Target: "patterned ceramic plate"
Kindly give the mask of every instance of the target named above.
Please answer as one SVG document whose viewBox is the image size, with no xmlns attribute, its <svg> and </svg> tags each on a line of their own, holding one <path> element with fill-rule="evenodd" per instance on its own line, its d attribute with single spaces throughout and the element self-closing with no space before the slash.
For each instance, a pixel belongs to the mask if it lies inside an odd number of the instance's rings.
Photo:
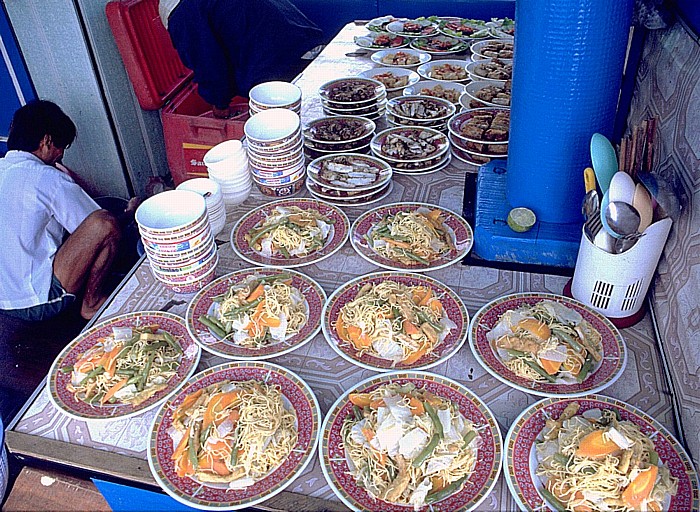
<svg viewBox="0 0 700 512">
<path fill-rule="evenodd" d="M 460 413 L 479 428 L 481 443 L 478 452 L 478 460 L 473 472 L 469 478 L 469 485 L 465 485 L 461 491 L 431 505 L 429 509 L 434 512 L 443 511 L 462 511 L 475 509 L 492 489 L 501 469 L 502 440 L 499 428 L 493 414 L 481 400 L 464 386 L 450 379 L 425 372 L 401 372 L 397 371 L 375 376 L 365 380 L 343 394 L 331 408 L 324 420 L 322 430 L 323 434 L 319 455 L 324 476 L 335 493 L 351 510 L 380 510 L 384 512 L 409 512 L 413 507 L 396 505 L 374 499 L 362 488 L 357 485 L 355 479 L 351 476 L 343 444 L 341 429 L 345 418 L 353 413 L 353 406 L 348 397 L 350 393 L 370 391 L 393 381 L 399 384 L 413 383 L 416 387 L 425 389 L 442 398 L 447 399 L 458 405 Z"/>
<path fill-rule="evenodd" d="M 542 432 L 549 417 L 557 418 L 569 403 L 576 402 L 580 405 L 579 414 L 592 409 L 611 409 L 617 412 L 622 420 L 630 421 L 639 426 L 641 431 L 653 440 L 655 449 L 664 465 L 669 469 L 672 476 L 678 479 L 678 491 L 664 510 L 698 510 L 700 506 L 698 486 L 698 476 L 684 449 L 661 424 L 643 412 L 624 402 L 599 395 L 591 395 L 578 399 L 548 398 L 533 404 L 520 414 L 511 427 L 506 438 L 504 458 L 506 470 L 505 475 L 508 486 L 514 498 L 522 510 L 556 510 L 553 505 L 545 501 L 539 491 L 543 485 L 539 477 L 535 475 L 537 464 L 535 449 L 535 443 L 542 439 Z"/>
<path fill-rule="evenodd" d="M 459 39 L 442 35 L 434 37 L 412 39 L 410 43 L 410 47 L 418 50 L 427 52 L 433 55 L 443 55 L 457 53 L 466 50 L 468 47 L 467 43 Z"/>
<path fill-rule="evenodd" d="M 266 266 L 289 268 L 298 267 L 316 263 L 332 255 L 342 247 L 348 238 L 350 224 L 346 215 L 337 207 L 316 199 L 284 199 L 263 205 L 245 214 L 235 225 L 231 234 L 231 245 L 238 256 L 251 263 Z M 261 223 L 278 207 L 292 207 L 293 205 L 305 210 L 314 209 L 330 219 L 333 224 L 323 247 L 305 256 L 297 257 L 292 256 L 288 257 L 274 256 L 268 257 L 251 247 L 244 236 Z"/>
<path fill-rule="evenodd" d="M 368 195 L 358 198 L 346 198 L 342 199 L 338 198 L 333 199 L 325 198 L 321 198 L 325 201 L 336 206 L 343 207 L 358 207 L 373 204 L 386 198 L 393 190 L 393 182 L 390 182 L 378 190 Z M 307 180 L 307 187 L 312 196 L 319 197 L 313 189 L 313 185 L 309 188 Z"/>
<path fill-rule="evenodd" d="M 436 280 L 423 275 L 405 272 L 383 272 L 367 274 L 349 281 L 334 291 L 324 306 L 322 328 L 326 339 L 332 348 L 342 357 L 351 363 L 366 369 L 378 371 L 426 369 L 438 365 L 456 354 L 466 340 L 469 321 L 469 315 L 460 297 L 450 288 Z M 391 280 L 406 286 L 423 286 L 431 288 L 434 296 L 439 297 L 441 304 L 449 319 L 456 324 L 443 341 L 438 344 L 431 353 L 425 354 L 414 362 L 409 364 L 395 362 L 356 349 L 353 344 L 340 338 L 334 328 L 342 307 L 356 298 L 359 290 L 366 284 L 375 285 L 387 280 Z"/>
<path fill-rule="evenodd" d="M 119 418 L 125 418 L 142 413 L 158 405 L 176 391 L 194 372 L 198 364 L 201 351 L 187 331 L 184 319 L 171 313 L 156 311 L 145 311 L 118 316 L 102 322 L 82 333 L 66 346 L 53 363 L 48 375 L 49 397 L 56 407 L 73 418 L 85 420 L 113 420 Z M 176 374 L 168 381 L 167 386 L 137 406 L 123 403 L 105 404 L 88 404 L 75 398 L 72 392 L 68 391 L 67 386 L 71 380 L 71 373 L 65 373 L 60 369 L 74 365 L 87 350 L 91 348 L 102 339 L 112 334 L 114 327 L 127 327 L 142 326 L 158 324 L 161 329 L 171 334 L 182 348 L 183 355 Z"/>
<path fill-rule="evenodd" d="M 461 260 L 469 251 L 473 244 L 473 231 L 467 222 L 460 216 L 440 206 L 421 203 L 397 203 L 378 207 L 364 213 L 353 223 L 350 233 L 350 238 L 353 248 L 365 259 L 388 270 L 407 270 L 417 272 L 434 270 L 446 267 Z M 420 208 L 425 211 L 432 210 L 440 210 L 444 225 L 448 228 L 449 241 L 451 246 L 450 251 L 431 262 L 426 264 L 417 261 L 412 265 L 392 260 L 381 255 L 369 245 L 368 237 L 384 217 L 388 215 L 394 215 L 400 212 L 411 212 Z"/>
<path fill-rule="evenodd" d="M 354 39 L 355 44 L 364 49 L 373 50 L 377 50 L 389 48 L 402 48 L 407 46 L 409 42 L 407 38 L 386 32 L 374 32 L 374 31 L 362 36 L 355 36 Z"/>
<path fill-rule="evenodd" d="M 233 510 L 249 507 L 268 499 L 285 489 L 307 467 L 316 449 L 320 423 L 320 412 L 317 400 L 309 386 L 295 374 L 277 365 L 265 362 L 232 362 L 210 368 L 194 376 L 180 391 L 160 408 L 151 430 L 148 454 L 148 461 L 152 474 L 164 491 L 179 502 L 203 510 Z M 233 381 L 255 380 L 278 386 L 282 393 L 286 407 L 293 408 L 296 413 L 298 438 L 296 446 L 286 460 L 264 478 L 247 487 L 240 489 L 229 489 L 226 483 L 202 483 L 190 477 L 178 477 L 171 457 L 174 451 L 173 441 L 168 432 L 173 423 L 173 412 L 189 393 L 226 380 Z"/>
<path fill-rule="evenodd" d="M 233 272 L 217 279 L 198 292 L 189 304 L 185 317 L 188 330 L 197 343 L 205 350 L 225 358 L 244 360 L 261 360 L 287 353 L 297 349 L 309 342 L 321 329 L 321 311 L 326 299 L 325 291 L 315 281 L 301 273 L 288 269 L 258 268 L 250 268 Z M 201 315 L 210 314 L 213 302 L 212 298 L 227 292 L 230 286 L 243 281 L 248 277 L 253 276 L 258 278 L 284 274 L 291 276 L 292 282 L 291 286 L 299 291 L 304 296 L 307 320 L 298 333 L 282 342 L 275 342 L 260 348 L 244 347 L 230 340 L 223 340 L 213 332 L 199 320 Z"/>
<path fill-rule="evenodd" d="M 549 397 L 574 397 L 602 391 L 618 379 L 626 366 L 626 347 L 622 336 L 615 326 L 606 318 L 576 300 L 552 294 L 540 293 L 520 293 L 501 297 L 483 306 L 472 319 L 469 334 L 469 342 L 477 361 L 491 374 L 499 380 L 510 386 L 530 394 Z M 582 383 L 558 383 L 536 382 L 518 376 L 505 366 L 502 359 L 493 349 L 485 335 L 498 323 L 500 317 L 507 311 L 523 306 L 533 305 L 543 300 L 554 300 L 579 313 L 602 337 L 602 360 L 595 363 L 587 377 Z"/>
</svg>

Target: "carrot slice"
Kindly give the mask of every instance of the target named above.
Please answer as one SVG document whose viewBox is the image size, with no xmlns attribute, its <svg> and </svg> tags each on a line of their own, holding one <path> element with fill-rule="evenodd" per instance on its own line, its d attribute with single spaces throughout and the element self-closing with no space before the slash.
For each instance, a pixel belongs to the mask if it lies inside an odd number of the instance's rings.
<svg viewBox="0 0 700 512">
<path fill-rule="evenodd" d="M 349 339 L 347 331 L 343 320 L 341 315 L 339 315 L 335 323 L 335 329 L 337 334 L 341 340 L 348 341 Z"/>
<path fill-rule="evenodd" d="M 431 298 L 433 298 L 433 292 L 431 288 L 427 288 L 427 290 L 420 303 L 418 304 L 421 306 L 427 306 Z"/>
<path fill-rule="evenodd" d="M 190 425 L 186 431 L 171 457 L 171 460 L 176 460 L 180 458 L 184 454 L 187 449 L 187 447 L 190 437 L 192 427 Z"/>
<path fill-rule="evenodd" d="M 100 405 L 104 405 L 109 399 L 113 397 L 115 393 L 125 386 L 126 382 L 129 380 L 125 377 L 112 386 L 105 394 L 100 401 Z"/>
<path fill-rule="evenodd" d="M 543 369 L 550 375 L 555 375 L 559 370 L 563 362 L 558 361 L 554 361 L 540 358 L 540 363 Z"/>
<path fill-rule="evenodd" d="M 427 347 L 421 347 L 421 348 L 415 351 L 405 358 L 402 362 L 402 363 L 407 364 L 412 364 L 420 359 L 427 351 Z"/>
<path fill-rule="evenodd" d="M 646 470 L 641 471 L 627 487 L 623 492 L 621 497 L 627 507 L 639 510 L 643 501 L 648 498 L 652 491 L 658 475 L 658 466 L 652 466 Z"/>
<path fill-rule="evenodd" d="M 430 309 L 434 312 L 439 315 L 442 315 L 443 311 L 443 307 L 441 303 L 437 298 L 434 298 L 428 302 L 428 305 Z"/>
<path fill-rule="evenodd" d="M 407 319 L 404 318 L 402 322 L 402 327 L 404 331 L 407 335 L 412 335 L 416 334 L 416 335 L 420 334 L 420 331 L 416 325 L 411 322 Z"/>
<path fill-rule="evenodd" d="M 233 403 L 239 398 L 240 394 L 238 390 L 228 392 L 219 394 L 211 398 L 203 416 L 202 429 L 204 430 L 212 424 L 217 414 Z"/>
<path fill-rule="evenodd" d="M 352 404 L 357 406 L 361 408 L 369 407 L 371 402 L 371 396 L 367 393 L 352 393 L 349 395 L 349 399 Z"/>
<path fill-rule="evenodd" d="M 251 302 L 262 296 L 264 293 L 264 287 L 263 283 L 260 283 L 249 295 L 246 299 L 247 302 Z"/>
<path fill-rule="evenodd" d="M 409 396 L 408 395 L 409 405 L 412 415 L 416 416 L 420 416 L 425 413 L 425 409 L 423 403 L 417 397 Z"/>
<path fill-rule="evenodd" d="M 447 483 L 441 476 L 437 475 L 432 477 L 431 476 L 431 481 L 432 487 L 430 492 L 436 492 L 441 490 L 446 487 Z"/>
<path fill-rule="evenodd" d="M 540 339 L 544 340 L 548 339 L 551 335 L 551 331 L 548 325 L 533 318 L 525 318 L 519 322 L 515 328 L 513 328 L 514 332 L 517 328 L 523 329 L 529 332 L 534 336 Z"/>
<path fill-rule="evenodd" d="M 231 472 L 226 465 L 223 459 L 217 458 L 210 455 L 202 455 L 198 460 L 199 469 L 212 472 L 218 475 L 223 476 L 229 475 Z"/>
<path fill-rule="evenodd" d="M 594 458 L 600 458 L 620 450 L 620 447 L 613 441 L 607 438 L 602 430 L 595 430 L 582 438 L 575 453 L 576 456 Z"/>
</svg>

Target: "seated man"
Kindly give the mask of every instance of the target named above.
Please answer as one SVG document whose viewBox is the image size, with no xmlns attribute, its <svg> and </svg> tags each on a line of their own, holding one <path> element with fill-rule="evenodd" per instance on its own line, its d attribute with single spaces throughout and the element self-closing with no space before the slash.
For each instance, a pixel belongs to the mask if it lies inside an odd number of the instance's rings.
<svg viewBox="0 0 700 512">
<path fill-rule="evenodd" d="M 236 95 L 247 96 L 250 89 L 257 84 L 273 80 L 291 81 L 305 66 L 300 57 L 322 43 L 322 31 L 316 26 L 288 0 L 159 0 L 159 14 L 184 65 L 194 71 L 194 80 L 198 85 L 199 96 L 212 105 L 215 117 L 227 117 L 230 101 Z"/>
<path fill-rule="evenodd" d="M 76 137 L 76 125 L 58 106 L 48 101 L 34 101 L 17 110 L 13 117 L 7 142 L 8 152 L 0 161 L 0 223 L 2 227 L 2 243 L 0 251 L 0 310 L 6 314 L 32 321 L 45 320 L 63 312 L 82 292 L 81 317 L 91 319 L 106 299 L 102 286 L 118 247 L 120 239 L 120 227 L 116 217 L 99 207 L 74 180 L 72 172 L 60 163 L 64 153 Z M 136 204 L 130 203 L 130 211 Z"/>
</svg>

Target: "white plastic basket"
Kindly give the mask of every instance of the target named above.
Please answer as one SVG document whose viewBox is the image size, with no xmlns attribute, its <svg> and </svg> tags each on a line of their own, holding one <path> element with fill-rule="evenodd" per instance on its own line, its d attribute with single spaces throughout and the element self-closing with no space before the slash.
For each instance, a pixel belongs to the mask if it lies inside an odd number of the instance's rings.
<svg viewBox="0 0 700 512">
<path fill-rule="evenodd" d="M 571 287 L 572 296 L 609 318 L 623 318 L 631 316 L 638 312 L 641 308 L 671 228 L 672 222 L 670 218 L 663 218 L 647 228 L 644 235 L 631 249 L 620 254 L 611 254 L 594 245 L 584 234 L 580 246 Z"/>
</svg>

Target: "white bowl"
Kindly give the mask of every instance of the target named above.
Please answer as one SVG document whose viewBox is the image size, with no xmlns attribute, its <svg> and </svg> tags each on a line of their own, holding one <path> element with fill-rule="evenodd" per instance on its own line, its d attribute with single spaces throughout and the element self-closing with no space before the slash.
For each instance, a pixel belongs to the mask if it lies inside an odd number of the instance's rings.
<svg viewBox="0 0 700 512">
<path fill-rule="evenodd" d="M 469 80 L 467 69 L 467 63 L 465 60 L 455 59 L 445 59 L 429 62 L 418 67 L 417 71 L 420 76 L 428 80 L 438 81 L 444 83 L 465 82 Z M 465 70 L 464 77 L 459 79 L 449 80 L 443 79 L 433 76 L 432 72 L 433 68 L 446 64 L 450 64 L 453 66 L 460 67 Z"/>
<path fill-rule="evenodd" d="M 203 158 L 204 165 L 216 172 L 225 172 L 233 165 L 235 166 L 245 154 L 245 150 L 240 140 L 227 140 L 216 145 L 206 152 Z"/>
<path fill-rule="evenodd" d="M 280 143 L 295 133 L 300 127 L 300 119 L 298 114 L 287 109 L 273 108 L 274 109 L 265 110 L 257 114 L 248 120 L 244 126 L 244 131 L 246 135 L 252 142 L 256 142 L 262 144 Z"/>
<path fill-rule="evenodd" d="M 187 190 L 168 190 L 160 193 L 145 200 L 138 208 L 135 215 L 135 219 L 139 225 L 151 232 L 165 235 L 171 232 L 181 230 L 196 221 L 206 212 L 206 202 L 200 194 Z"/>
<path fill-rule="evenodd" d="M 278 107 L 285 107 L 290 106 L 301 100 L 302 93 L 299 87 L 291 83 L 280 81 L 272 81 L 259 84 L 253 87 L 249 92 L 249 97 L 250 101 L 263 109 Z"/>
<path fill-rule="evenodd" d="M 211 202 L 218 200 L 221 194 L 220 186 L 218 182 L 209 178 L 195 178 L 184 181 L 175 188 L 178 190 L 189 190 L 198 193 L 204 197 L 208 207 Z"/>
<path fill-rule="evenodd" d="M 402 49 L 393 49 L 377 51 L 371 55 L 371 60 L 376 63 L 382 66 L 399 67 L 415 67 L 429 62 L 432 58 L 430 54 L 412 49 L 400 48 Z M 391 60 L 391 56 L 398 53 L 403 53 L 411 56 L 417 58 L 416 62 L 409 64 L 394 64 L 390 62 L 386 62 L 382 59 L 387 58 Z"/>
</svg>

